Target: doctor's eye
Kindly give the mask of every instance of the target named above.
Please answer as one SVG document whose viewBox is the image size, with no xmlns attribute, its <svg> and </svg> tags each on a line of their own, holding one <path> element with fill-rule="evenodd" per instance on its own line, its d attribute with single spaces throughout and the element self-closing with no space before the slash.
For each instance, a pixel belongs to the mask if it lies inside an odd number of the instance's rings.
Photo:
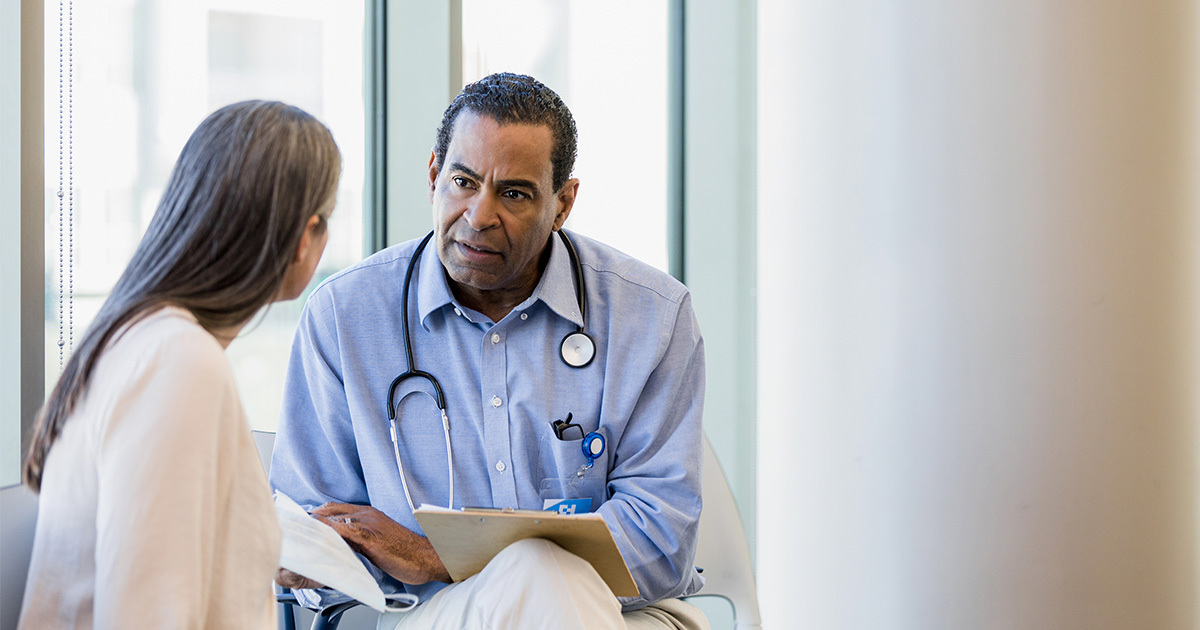
<svg viewBox="0 0 1200 630">
<path fill-rule="evenodd" d="M 503 192 L 501 195 L 508 199 L 515 200 L 530 199 L 531 197 L 527 194 L 521 191 L 517 190 L 510 189 Z"/>
<path fill-rule="evenodd" d="M 472 187 L 472 181 L 462 176 L 455 176 L 451 178 L 455 185 L 461 188 Z"/>
</svg>

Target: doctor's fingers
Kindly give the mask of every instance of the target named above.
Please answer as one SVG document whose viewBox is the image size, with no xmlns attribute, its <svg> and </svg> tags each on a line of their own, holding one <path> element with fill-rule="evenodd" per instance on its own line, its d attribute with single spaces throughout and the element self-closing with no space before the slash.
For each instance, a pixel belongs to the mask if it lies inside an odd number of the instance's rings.
<svg viewBox="0 0 1200 630">
<path fill-rule="evenodd" d="M 334 502 L 327 502 L 317 507 L 310 511 L 310 515 L 326 517 L 327 516 L 341 515 L 362 510 L 365 506 L 353 504 Z"/>
<path fill-rule="evenodd" d="M 311 514 L 330 524 L 343 523 L 341 524 L 363 523 L 369 526 L 385 527 L 395 522 L 378 510 L 368 505 L 336 504 L 325 504 L 313 510 Z"/>
<path fill-rule="evenodd" d="M 403 527 L 389 520 L 390 526 L 382 526 L 373 519 L 356 519 L 352 517 L 333 516 L 321 518 L 329 525 L 342 537 L 351 548 L 355 552 L 371 558 L 380 541 L 385 540 L 392 527 Z"/>
<path fill-rule="evenodd" d="M 275 582 L 284 588 L 295 589 L 312 589 L 323 588 L 325 586 L 313 580 L 305 577 L 299 574 L 283 568 L 278 568 L 275 578 Z"/>
<path fill-rule="evenodd" d="M 364 520 L 364 506 L 350 504 L 336 503 L 326 503 L 311 511 L 310 515 L 330 525 L 334 525 L 338 523 L 347 524 Z"/>
<path fill-rule="evenodd" d="M 328 517 L 327 523 L 357 551 L 369 557 L 387 547 L 392 540 L 415 536 L 413 532 L 378 510 L 371 509 L 342 516 Z"/>
</svg>

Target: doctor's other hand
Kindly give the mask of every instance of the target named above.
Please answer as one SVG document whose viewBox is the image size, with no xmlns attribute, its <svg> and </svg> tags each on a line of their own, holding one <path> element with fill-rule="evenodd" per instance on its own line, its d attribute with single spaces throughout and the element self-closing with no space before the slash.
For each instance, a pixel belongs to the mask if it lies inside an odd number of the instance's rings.
<svg viewBox="0 0 1200 630">
<path fill-rule="evenodd" d="M 275 582 L 283 587 L 295 590 L 300 589 L 315 589 L 324 588 L 324 585 L 289 570 L 282 568 L 278 568 L 275 578 Z"/>
<path fill-rule="evenodd" d="M 311 511 L 312 515 L 330 525 L 357 552 L 363 555 L 376 566 L 403 583 L 416 585 L 431 582 L 451 582 L 449 574 L 428 540 L 396 522 L 374 507 L 340 503 L 327 503 Z"/>
</svg>

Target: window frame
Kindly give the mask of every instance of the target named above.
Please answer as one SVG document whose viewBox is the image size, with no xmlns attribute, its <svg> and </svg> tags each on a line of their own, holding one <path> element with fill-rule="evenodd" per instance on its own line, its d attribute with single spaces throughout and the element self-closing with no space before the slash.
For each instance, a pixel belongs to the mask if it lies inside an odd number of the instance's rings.
<svg viewBox="0 0 1200 630">
<path fill-rule="evenodd" d="M 17 485 L 35 414 L 44 397 L 44 316 L 45 312 L 44 275 L 44 100 L 43 3 L 33 0 L 0 0 L 0 126 L 0 222 L 7 227 L 0 234 L 0 358 L 0 418 L 19 418 L 19 422 L 0 422 L 0 447 L 5 451 L 1 457 L 0 486 Z"/>
</svg>

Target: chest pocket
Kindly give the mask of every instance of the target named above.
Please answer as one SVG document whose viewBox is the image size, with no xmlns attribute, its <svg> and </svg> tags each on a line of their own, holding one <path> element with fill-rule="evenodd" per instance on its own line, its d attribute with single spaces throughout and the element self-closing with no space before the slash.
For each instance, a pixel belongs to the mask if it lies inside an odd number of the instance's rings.
<svg viewBox="0 0 1200 630">
<path fill-rule="evenodd" d="M 580 511 L 595 511 L 607 497 L 607 481 L 609 454 L 607 449 L 587 467 L 588 460 L 583 450 L 584 439 L 560 440 L 551 433 L 540 440 L 542 469 L 540 476 L 539 493 L 542 504 L 538 508 L 561 501 L 585 499 L 590 500 L 586 508 Z"/>
</svg>

